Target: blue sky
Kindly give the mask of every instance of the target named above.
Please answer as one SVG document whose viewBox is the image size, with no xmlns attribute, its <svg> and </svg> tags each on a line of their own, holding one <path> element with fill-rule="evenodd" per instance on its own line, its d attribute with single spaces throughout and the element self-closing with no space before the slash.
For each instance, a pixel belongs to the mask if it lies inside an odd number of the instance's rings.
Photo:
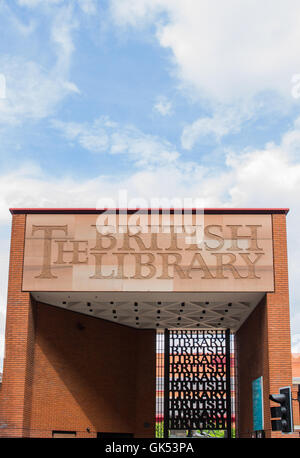
<svg viewBox="0 0 300 458">
<path fill-rule="evenodd" d="M 298 0 L 243 0 L 209 0 L 0 0 L 0 208 L 1 314 L 0 337 L 4 330 L 10 216 L 8 207 L 37 206 L 97 207 L 100 197 L 117 196 L 120 189 L 126 189 L 130 198 L 197 198 L 203 207 L 291 207 L 288 223 L 292 330 L 294 350 L 300 352 L 299 267 L 300 244 L 298 239 L 300 180 L 300 5 Z"/>
</svg>

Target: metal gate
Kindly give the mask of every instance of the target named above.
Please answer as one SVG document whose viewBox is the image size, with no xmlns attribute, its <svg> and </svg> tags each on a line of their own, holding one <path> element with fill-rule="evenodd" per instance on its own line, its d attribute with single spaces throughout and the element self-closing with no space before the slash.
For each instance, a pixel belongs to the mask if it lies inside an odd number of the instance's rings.
<svg viewBox="0 0 300 458">
<path fill-rule="evenodd" d="M 164 361 L 164 437 L 169 437 L 169 430 L 227 430 L 227 437 L 231 437 L 231 398 L 230 375 L 230 330 L 165 330 Z"/>
</svg>

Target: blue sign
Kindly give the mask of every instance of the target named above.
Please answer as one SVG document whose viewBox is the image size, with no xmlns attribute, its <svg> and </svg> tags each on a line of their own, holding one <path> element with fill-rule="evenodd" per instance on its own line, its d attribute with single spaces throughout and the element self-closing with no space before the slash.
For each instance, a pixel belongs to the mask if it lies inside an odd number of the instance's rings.
<svg viewBox="0 0 300 458">
<path fill-rule="evenodd" d="M 252 381 L 252 394 L 253 416 L 253 430 L 256 431 L 260 431 L 264 429 L 264 420 L 263 397 L 263 378 L 262 376 Z"/>
</svg>

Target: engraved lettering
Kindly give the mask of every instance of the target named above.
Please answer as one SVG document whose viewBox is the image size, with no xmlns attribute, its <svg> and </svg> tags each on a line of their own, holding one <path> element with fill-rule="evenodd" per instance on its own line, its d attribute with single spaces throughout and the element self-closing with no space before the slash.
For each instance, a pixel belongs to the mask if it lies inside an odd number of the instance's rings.
<svg viewBox="0 0 300 458">
<path fill-rule="evenodd" d="M 54 279 L 58 277 L 51 273 L 51 265 L 52 243 L 52 235 L 54 231 L 63 231 L 65 235 L 68 235 L 68 225 L 58 226 L 43 226 L 33 225 L 32 228 L 32 236 L 38 231 L 44 231 L 44 243 L 43 258 L 42 269 L 41 273 L 34 278 L 45 279 Z"/>
<path fill-rule="evenodd" d="M 75 240 L 67 241 L 55 240 L 55 244 L 56 242 L 58 246 L 58 253 L 57 260 L 53 263 L 56 264 L 87 264 L 88 262 L 88 241 Z M 64 254 L 68 254 L 70 253 L 72 254 L 72 258 L 70 262 L 64 261 Z M 73 249 L 71 250 L 64 249 L 66 243 L 70 243 L 73 245 Z M 86 245 L 84 249 L 80 249 L 80 245 L 81 243 Z M 80 255 L 85 255 L 85 258 L 80 260 Z"/>
<path fill-rule="evenodd" d="M 195 253 L 190 264 L 187 270 L 188 276 L 191 280 L 190 272 L 193 270 L 202 270 L 204 275 L 203 276 L 204 279 L 212 279 L 214 278 L 200 253 Z"/>
<path fill-rule="evenodd" d="M 116 276 L 113 278 L 120 279 L 127 279 L 130 278 L 125 275 L 125 267 L 124 262 L 125 264 L 125 258 L 128 253 L 111 253 L 117 257 L 117 269 Z"/>
<path fill-rule="evenodd" d="M 135 251 L 135 248 L 134 248 L 130 246 L 130 241 L 134 239 L 140 251 L 146 251 L 151 249 L 151 247 L 146 247 L 140 235 L 141 234 L 141 230 L 140 229 L 138 233 L 131 234 L 129 230 L 123 234 L 123 244 L 121 248 L 118 249 L 121 251 Z"/>
<path fill-rule="evenodd" d="M 217 265 L 216 268 L 216 279 L 226 279 L 230 278 L 224 275 L 224 270 L 230 270 L 232 273 L 235 279 L 240 279 L 244 278 L 239 273 L 235 266 L 233 265 L 236 261 L 236 257 L 234 254 L 230 253 L 210 253 L 214 256 L 216 256 Z M 224 256 L 230 259 L 226 262 L 223 261 Z"/>
<path fill-rule="evenodd" d="M 206 225 L 204 231 L 204 235 L 210 239 L 216 240 L 220 243 L 219 244 L 217 247 L 213 248 L 209 247 L 209 246 L 206 241 L 204 243 L 206 250 L 211 251 L 221 250 L 224 244 L 224 239 L 223 237 L 212 232 L 211 233 L 211 228 L 219 228 L 220 232 L 222 232 L 222 226 L 220 225 Z"/>
<path fill-rule="evenodd" d="M 105 234 L 101 234 L 97 229 L 97 225 L 93 225 L 91 226 L 96 228 L 96 242 L 95 246 L 90 250 L 93 251 L 103 251 L 112 250 L 116 246 L 117 240 L 115 236 L 111 234 L 107 233 Z M 105 245 L 108 243 L 107 247 Z M 105 244 L 104 246 L 104 242 L 106 242 Z"/>
<path fill-rule="evenodd" d="M 149 279 L 154 277 L 156 273 L 156 268 L 153 264 L 153 263 L 155 259 L 154 255 L 151 253 L 132 253 L 132 254 L 135 258 L 135 275 L 130 278 L 137 279 Z M 148 273 L 143 275 L 142 271 L 142 267 L 146 268 L 148 269 Z M 143 262 L 142 259 L 143 256 L 145 256 L 149 259 Z"/>
<path fill-rule="evenodd" d="M 246 278 L 253 279 L 258 279 L 262 277 L 257 276 L 255 272 L 255 265 L 258 261 L 263 255 L 265 253 L 255 253 L 256 257 L 253 262 L 249 257 L 251 255 L 247 253 L 240 253 L 240 255 L 247 265 L 248 267 L 248 277 Z"/>
<path fill-rule="evenodd" d="M 95 279 L 110 279 L 115 278 L 114 273 L 114 272 L 111 273 L 107 275 L 103 275 L 102 272 L 102 258 L 108 253 L 104 252 L 100 252 L 102 253 L 91 253 L 91 255 L 95 257 L 95 271 L 94 275 L 93 275 L 88 278 Z"/>
<path fill-rule="evenodd" d="M 179 253 L 158 253 L 158 255 L 162 257 L 162 272 L 161 276 L 158 277 L 158 279 L 173 279 L 174 277 L 175 271 L 181 279 L 184 279 L 189 278 L 182 268 L 179 264 L 181 263 L 182 257 Z M 169 267 L 173 267 L 173 275 L 172 277 L 169 273 Z M 170 261 L 170 257 L 174 257 L 173 262 Z"/>
<path fill-rule="evenodd" d="M 179 247 L 178 246 L 178 232 L 176 232 L 177 228 L 174 226 L 170 226 L 170 245 L 167 249 L 166 247 L 166 251 L 178 251 L 183 249 Z"/>
<path fill-rule="evenodd" d="M 244 249 L 238 246 L 238 240 L 242 239 L 246 239 L 249 240 L 249 247 L 245 250 L 250 251 L 262 251 L 263 249 L 258 247 L 257 242 L 258 244 L 258 236 L 257 232 L 259 227 L 263 227 L 260 225 L 246 225 L 244 226 L 250 228 L 251 235 L 244 235 L 238 234 L 240 228 L 244 227 L 241 225 L 226 225 L 227 228 L 228 226 L 231 230 L 231 239 L 232 243 L 231 247 L 227 248 L 227 251 L 240 251 Z"/>
</svg>

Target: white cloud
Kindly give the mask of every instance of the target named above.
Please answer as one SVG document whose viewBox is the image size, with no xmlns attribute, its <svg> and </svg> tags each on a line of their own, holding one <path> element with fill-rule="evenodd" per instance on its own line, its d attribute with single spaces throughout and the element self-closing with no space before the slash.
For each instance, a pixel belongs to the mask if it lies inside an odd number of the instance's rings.
<svg viewBox="0 0 300 458">
<path fill-rule="evenodd" d="M 167 116 L 171 114 L 172 112 L 172 104 L 166 97 L 162 96 L 158 98 L 153 108 L 153 110 L 159 113 L 159 114 L 163 116 Z"/>
<path fill-rule="evenodd" d="M 63 122 L 64 121 L 54 120 L 52 122 L 52 127 L 59 130 L 63 134 L 66 139 L 73 141 L 77 141 L 84 148 L 93 153 L 103 153 L 108 150 L 109 144 L 109 139 L 105 129 L 111 126 L 106 122 L 109 121 L 105 118 L 101 118 L 95 121 L 91 125 L 87 123 Z"/>
<path fill-rule="evenodd" d="M 33 8 L 42 6 L 43 7 L 54 6 L 62 4 L 67 2 L 64 0 L 18 0 L 18 3 L 20 6 L 24 6 L 29 8 Z M 78 3 L 78 4 L 82 11 L 86 14 L 93 14 L 96 12 L 97 8 L 96 1 L 98 0 L 73 0 L 69 3 Z"/>
<path fill-rule="evenodd" d="M 125 0 L 121 2 L 117 0 L 110 0 L 110 6 L 112 15 L 116 23 L 121 26 L 124 25 L 138 26 L 142 26 L 157 19 L 157 14 L 158 14 L 164 11 L 168 11 L 168 1 L 164 0 L 141 0 L 137 2 L 133 0 Z M 178 1 L 174 0 L 174 4 Z"/>
<path fill-rule="evenodd" d="M 0 2 L 0 13 L 5 19 L 5 23 L 3 32 L 5 35 L 5 27 L 10 26 L 16 35 L 19 33 L 24 38 L 28 37 L 31 33 L 35 31 L 36 27 L 36 21 L 32 18 L 26 19 L 22 17 L 18 17 L 10 7 L 8 3 L 4 1 Z"/>
<path fill-rule="evenodd" d="M 89 124 L 71 123 L 54 120 L 52 126 L 61 131 L 66 138 L 72 141 L 77 141 L 82 147 L 91 152 L 96 153 L 108 153 L 113 155 L 126 154 L 129 160 L 133 161 L 138 167 L 152 166 L 172 163 L 178 159 L 179 154 L 170 143 L 155 136 L 151 135 L 145 134 L 133 126 L 121 126 L 106 117 L 102 117 Z"/>
<path fill-rule="evenodd" d="M 78 23 L 74 16 L 73 8 L 71 5 L 67 5 L 67 6 L 59 8 L 54 15 L 52 24 L 51 29 L 51 37 L 52 41 L 56 46 L 57 59 L 56 66 L 56 71 L 59 72 L 59 71 L 63 74 L 68 72 L 70 67 L 70 60 L 72 55 L 75 48 L 73 42 L 72 34 L 73 30 L 77 29 L 79 24 Z"/>
<path fill-rule="evenodd" d="M 192 149 L 197 141 L 203 137 L 212 136 L 216 141 L 220 141 L 225 136 L 230 133 L 235 133 L 239 131 L 243 123 L 252 116 L 252 110 L 248 109 L 244 109 L 240 105 L 238 108 L 230 107 L 220 107 L 216 108 L 212 116 L 207 116 L 199 118 L 192 123 L 185 126 L 182 133 L 181 140 L 182 147 L 188 150 Z"/>
<path fill-rule="evenodd" d="M 147 182 L 151 179 L 151 186 L 143 194 L 151 193 L 154 188 L 160 193 L 165 189 L 169 190 L 168 195 L 177 191 L 176 195 L 202 195 L 207 205 L 226 206 L 258 206 L 260 202 L 262 206 L 291 206 L 298 208 L 298 195 L 300 195 L 300 163 L 297 155 L 300 136 L 300 116 L 295 122 L 291 129 L 284 134 L 279 144 L 269 143 L 262 149 L 236 153 L 228 151 L 225 155 L 225 162 L 226 168 L 222 170 L 215 168 L 215 164 L 200 164 L 183 162 L 181 156 L 171 144 L 160 138 L 147 135 L 132 126 L 121 126 L 106 117 L 101 117 L 91 124 L 69 123 L 55 120 L 51 123 L 53 127 L 60 130 L 67 139 L 77 142 L 84 148 L 94 153 L 126 154 L 134 161 L 143 165 L 145 170 L 137 175 L 133 173 L 128 184 L 135 182 L 138 176 L 147 177 Z M 145 169 L 145 165 L 151 165 L 150 169 Z M 159 183 L 153 184 L 157 178 Z M 160 174 L 166 174 L 165 178 Z"/>
<path fill-rule="evenodd" d="M 94 14 L 96 13 L 97 9 L 97 5 L 95 0 L 78 0 L 78 3 L 83 12 L 89 15 Z"/>
<path fill-rule="evenodd" d="M 5 76 L 6 86 L 6 98 L 0 100 L 0 124 L 20 123 L 28 119 L 40 119 L 53 114 L 61 101 L 70 94 L 79 93 L 79 89 L 69 78 L 72 57 L 74 50 L 72 35 L 78 25 L 71 5 L 63 5 L 51 12 L 47 12 L 50 32 L 49 41 L 44 43 L 43 54 L 46 47 L 50 55 L 49 46 L 53 48 L 56 54 L 56 60 L 52 63 L 42 65 L 32 60 L 28 60 L 24 57 L 5 55 L 0 56 L 0 65 L 1 73 Z M 34 7 L 38 5 L 39 1 L 19 0 L 22 6 Z M 47 3 L 59 4 L 58 0 Z M 14 17 L 10 10 L 10 18 Z"/>
<path fill-rule="evenodd" d="M 2 56 L 0 59 L 0 67 L 3 71 L 6 82 L 6 89 L 5 98 L 0 100 L 0 124 L 10 124 L 22 122 L 27 119 L 41 119 L 53 113 L 62 99 L 71 93 L 79 93 L 76 85 L 64 78 L 65 75 L 60 74 L 55 67 L 49 72 L 36 62 L 28 61 L 18 57 Z"/>
<path fill-rule="evenodd" d="M 291 99 L 291 79 L 293 74 L 299 72 L 300 64 L 299 44 L 300 40 L 300 4 L 298 0 L 268 0 L 264 1 L 256 0 L 229 0 L 225 2 L 218 0 L 135 0 L 110 0 L 112 17 L 118 26 L 142 27 L 148 24 L 155 24 L 157 40 L 161 46 L 170 50 L 177 75 L 183 85 L 191 88 L 195 95 L 219 101 L 228 101 L 248 98 L 260 92 L 273 90 Z"/>
<path fill-rule="evenodd" d="M 21 6 L 25 6 L 31 8 L 33 8 L 37 6 L 46 5 L 56 5 L 60 4 L 65 0 L 18 0 L 18 4 Z"/>
</svg>

